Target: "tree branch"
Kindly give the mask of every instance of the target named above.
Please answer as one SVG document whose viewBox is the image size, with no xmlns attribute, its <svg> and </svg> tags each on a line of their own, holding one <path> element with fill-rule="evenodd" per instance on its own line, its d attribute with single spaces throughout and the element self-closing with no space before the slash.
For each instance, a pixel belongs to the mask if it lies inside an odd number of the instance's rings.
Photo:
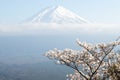
<svg viewBox="0 0 120 80">
<path fill-rule="evenodd" d="M 87 80 L 89 79 L 80 71 L 79 70 L 75 63 L 76 62 L 73 62 L 74 66 L 71 65 L 62 59 L 60 60 L 62 61 L 68 66 L 76 70 L 77 70 L 77 72 Z"/>
<path fill-rule="evenodd" d="M 90 80 L 91 80 L 94 75 L 100 67 L 103 61 L 108 54 L 114 49 L 115 45 L 114 44 L 110 50 L 106 52 L 104 49 L 105 48 L 102 48 L 104 53 L 105 53 L 105 55 L 100 62 L 98 66 L 94 72 L 92 74 L 90 78 Z"/>
</svg>

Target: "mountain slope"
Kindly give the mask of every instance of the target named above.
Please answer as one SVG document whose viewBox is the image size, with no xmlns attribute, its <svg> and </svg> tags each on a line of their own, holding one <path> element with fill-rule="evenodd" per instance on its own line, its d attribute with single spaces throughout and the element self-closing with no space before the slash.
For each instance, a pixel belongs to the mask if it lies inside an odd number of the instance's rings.
<svg viewBox="0 0 120 80">
<path fill-rule="evenodd" d="M 60 24 L 73 23 L 80 23 L 78 24 L 86 23 L 90 23 L 88 21 L 83 18 L 68 10 L 60 6 L 53 6 L 55 7 L 51 7 L 47 8 L 35 16 L 34 16 L 29 20 L 28 21 L 28 22 L 33 23 L 56 23 Z"/>
</svg>

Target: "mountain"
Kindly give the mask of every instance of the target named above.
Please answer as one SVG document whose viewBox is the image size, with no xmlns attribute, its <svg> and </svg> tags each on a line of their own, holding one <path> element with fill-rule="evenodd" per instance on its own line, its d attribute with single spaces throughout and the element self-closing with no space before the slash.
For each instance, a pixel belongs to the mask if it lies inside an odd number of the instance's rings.
<svg viewBox="0 0 120 80">
<path fill-rule="evenodd" d="M 76 23 L 80 24 L 85 23 L 90 23 L 88 21 L 74 13 L 67 9 L 60 6 L 51 6 L 53 7 L 49 7 L 45 9 L 38 14 L 34 16 L 30 19 L 27 21 L 30 23 L 54 23 L 61 24 L 72 23 Z"/>
</svg>

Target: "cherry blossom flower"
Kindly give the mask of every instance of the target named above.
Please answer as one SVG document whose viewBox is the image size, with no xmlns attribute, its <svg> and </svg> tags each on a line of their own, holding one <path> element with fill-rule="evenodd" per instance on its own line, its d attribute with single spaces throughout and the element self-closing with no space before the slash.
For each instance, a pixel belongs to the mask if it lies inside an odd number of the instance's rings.
<svg viewBox="0 0 120 80">
<path fill-rule="evenodd" d="M 56 48 L 47 52 L 46 53 L 45 55 L 50 59 L 54 59 L 56 60 L 58 64 L 62 64 L 72 68 L 73 70 L 74 68 L 74 73 L 72 74 L 68 74 L 67 77 L 68 79 L 66 80 L 101 80 L 110 78 L 111 77 L 107 74 L 107 70 L 112 64 L 113 63 L 119 61 L 120 61 L 120 54 L 116 53 L 114 50 L 115 47 L 120 45 L 120 41 L 117 41 L 119 40 L 113 42 L 107 43 L 103 43 L 93 44 L 85 42 L 80 42 L 82 41 L 78 40 L 76 41 L 78 45 L 83 49 L 81 50 L 76 50 L 68 49 L 60 50 L 56 49 Z"/>
</svg>

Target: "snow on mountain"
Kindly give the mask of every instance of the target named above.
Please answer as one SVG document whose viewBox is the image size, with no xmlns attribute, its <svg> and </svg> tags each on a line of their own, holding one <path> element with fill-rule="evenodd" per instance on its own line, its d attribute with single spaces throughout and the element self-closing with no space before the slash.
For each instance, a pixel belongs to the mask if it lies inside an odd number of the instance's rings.
<svg viewBox="0 0 120 80">
<path fill-rule="evenodd" d="M 72 23 L 76 23 L 80 24 L 85 23 L 90 23 L 88 21 L 83 18 L 72 12 L 67 9 L 64 8 L 60 6 L 52 6 L 54 7 L 49 7 L 44 10 L 35 16 L 34 16 L 30 19 L 27 21 L 30 23 L 54 23 L 61 24 Z"/>
</svg>

